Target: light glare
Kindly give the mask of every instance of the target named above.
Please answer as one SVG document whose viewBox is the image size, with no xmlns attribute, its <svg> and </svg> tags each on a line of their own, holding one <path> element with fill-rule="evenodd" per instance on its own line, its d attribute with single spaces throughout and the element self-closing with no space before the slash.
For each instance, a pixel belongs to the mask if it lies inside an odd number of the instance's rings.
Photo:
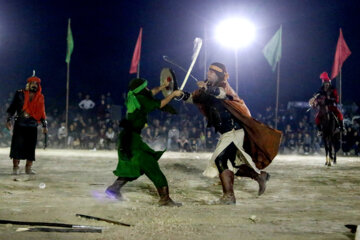
<svg viewBox="0 0 360 240">
<path fill-rule="evenodd" d="M 250 42 L 252 42 L 255 36 L 255 28 L 253 24 L 248 20 L 244 19 L 232 18 L 234 19 L 229 19 L 225 20 L 218 25 L 216 29 L 216 37 L 219 42 L 228 47 L 237 48 L 243 47 L 247 46 Z"/>
</svg>

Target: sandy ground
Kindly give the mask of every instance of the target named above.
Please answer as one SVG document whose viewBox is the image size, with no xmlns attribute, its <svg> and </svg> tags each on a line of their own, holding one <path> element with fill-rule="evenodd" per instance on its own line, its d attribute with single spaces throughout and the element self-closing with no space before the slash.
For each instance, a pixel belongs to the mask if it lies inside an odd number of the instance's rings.
<svg viewBox="0 0 360 240">
<path fill-rule="evenodd" d="M 336 166 L 324 167 L 325 158 L 321 156 L 310 156 L 286 155 L 278 156 L 267 170 L 271 175 L 267 190 L 263 196 L 257 197 L 258 183 L 249 179 L 239 179 L 235 181 L 236 206 L 225 206 L 213 204 L 221 194 L 221 186 L 217 184 L 219 180 L 205 178 L 201 174 L 208 161 L 210 153 L 166 153 L 160 161 L 160 165 L 168 179 L 172 198 L 183 203 L 181 208 L 157 207 L 158 197 L 155 188 L 147 178 L 143 177 L 125 186 L 123 190 L 126 200 L 122 202 L 106 198 L 103 190 L 116 179 L 112 174 L 117 162 L 115 151 L 90 151 L 38 150 L 34 169 L 39 173 L 34 177 L 25 176 L 22 162 L 22 174 L 18 176 L 11 176 L 12 168 L 11 162 L 8 158 L 9 149 L 0 149 L 0 219 L 23 221 L 44 221 L 105 227 L 103 233 L 58 233 L 16 232 L 17 228 L 23 226 L 7 225 L 0 225 L 0 239 L 98 239 L 104 240 L 115 239 L 119 240 L 144 239 L 298 239 L 354 239 L 354 235 L 345 228 L 344 223 L 360 224 L 360 158 L 340 157 Z M 76 217 L 76 213 L 91 215 L 129 223 L 132 227 L 119 226 L 93 220 L 89 220 Z M 39 189 L 39 183 L 45 183 L 47 188 Z"/>
</svg>

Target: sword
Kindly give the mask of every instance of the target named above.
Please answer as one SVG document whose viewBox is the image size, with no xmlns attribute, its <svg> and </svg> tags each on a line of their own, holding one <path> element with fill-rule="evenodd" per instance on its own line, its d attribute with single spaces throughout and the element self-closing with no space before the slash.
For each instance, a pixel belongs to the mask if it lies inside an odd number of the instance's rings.
<svg viewBox="0 0 360 240">
<path fill-rule="evenodd" d="M 44 149 L 43 147 L 44 151 L 47 147 L 48 139 L 48 134 L 46 133 L 44 133 Z"/>
<path fill-rule="evenodd" d="M 192 57 L 192 61 L 190 66 L 188 70 L 184 80 L 180 88 L 180 90 L 184 90 L 183 89 L 186 83 L 194 65 L 196 61 L 202 46 L 202 39 L 200 38 L 195 38 L 194 43 L 194 52 Z"/>
</svg>

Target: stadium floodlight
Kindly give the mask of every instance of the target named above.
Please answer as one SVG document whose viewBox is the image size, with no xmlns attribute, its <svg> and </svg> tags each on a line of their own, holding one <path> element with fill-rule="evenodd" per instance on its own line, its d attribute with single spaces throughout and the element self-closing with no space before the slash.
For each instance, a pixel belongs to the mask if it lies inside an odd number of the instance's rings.
<svg viewBox="0 0 360 240">
<path fill-rule="evenodd" d="M 217 25 L 215 32 L 215 36 L 218 41 L 225 46 L 237 49 L 243 47 L 245 47 L 253 41 L 255 37 L 255 28 L 253 24 L 249 20 L 241 18 L 231 18 L 224 20 Z"/>
</svg>

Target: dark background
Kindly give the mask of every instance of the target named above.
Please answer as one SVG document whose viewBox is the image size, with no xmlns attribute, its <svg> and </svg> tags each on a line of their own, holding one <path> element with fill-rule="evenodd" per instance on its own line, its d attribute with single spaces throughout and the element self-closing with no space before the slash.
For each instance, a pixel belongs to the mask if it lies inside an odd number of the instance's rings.
<svg viewBox="0 0 360 240">
<path fill-rule="evenodd" d="M 223 47 L 215 41 L 213 31 L 218 22 L 230 16 L 242 16 L 251 20 L 256 26 L 256 39 L 251 45 L 244 49 L 239 50 L 239 95 L 244 98 L 251 109 L 262 110 L 268 105 L 275 105 L 276 81 L 276 73 L 272 72 L 262 53 L 262 49 L 282 24 L 283 28 L 283 43 L 281 65 L 280 102 L 285 104 L 289 101 L 307 101 L 321 85 L 320 73 L 327 70 L 330 75 L 340 26 L 343 30 L 344 37 L 352 53 L 343 66 L 343 103 L 360 102 L 359 85 L 359 50 L 360 46 L 359 21 L 360 4 L 355 0 L 249 0 L 245 1 L 215 0 L 190 1 L 168 0 L 59 1 L 55 0 L 0 0 L 0 98 L 5 99 L 10 92 L 23 87 L 34 68 L 41 80 L 48 108 L 57 105 L 65 109 L 66 65 L 65 61 L 66 49 L 67 19 L 71 17 L 74 42 L 74 50 L 71 60 L 70 90 L 72 98 L 80 91 L 91 94 L 95 101 L 101 93 L 111 92 L 115 103 L 122 103 L 122 93 L 126 91 L 127 82 L 134 76 L 128 73 L 134 48 L 140 27 L 144 27 L 141 58 L 141 77 L 148 79 L 150 86 L 158 85 L 161 68 L 171 66 L 162 60 L 162 56 L 167 55 L 186 68 L 190 66 L 194 37 L 204 38 L 204 28 L 208 35 L 192 74 L 204 80 L 204 51 L 207 51 L 207 65 L 214 61 L 225 62 L 230 76 L 230 84 L 235 88 L 235 76 L 234 51 Z M 190 78 L 185 90 L 192 91 L 195 87 L 195 82 Z M 174 67 L 180 84 L 185 74 Z"/>
</svg>

